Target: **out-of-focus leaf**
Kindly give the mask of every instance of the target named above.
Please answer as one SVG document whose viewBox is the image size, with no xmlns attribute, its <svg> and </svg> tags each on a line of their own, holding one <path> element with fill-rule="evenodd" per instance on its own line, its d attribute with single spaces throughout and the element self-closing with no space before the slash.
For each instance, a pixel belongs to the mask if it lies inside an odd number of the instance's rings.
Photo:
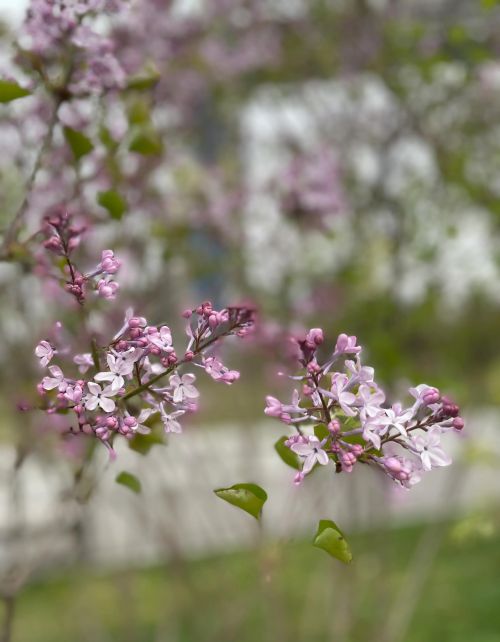
<svg viewBox="0 0 500 642">
<path fill-rule="evenodd" d="M 287 436 L 283 436 L 273 445 L 276 451 L 284 463 L 293 468 L 297 470 L 301 469 L 300 459 L 298 455 L 292 451 L 285 445 L 285 441 L 289 438 Z"/>
<path fill-rule="evenodd" d="M 82 133 L 69 127 L 65 127 L 64 132 L 65 138 L 69 145 L 76 160 L 78 160 L 89 153 L 94 149 L 94 146 L 88 137 Z"/>
<path fill-rule="evenodd" d="M 155 431 L 150 432 L 152 433 L 146 434 L 136 434 L 132 439 L 128 441 L 129 448 L 134 451 L 142 455 L 148 454 L 152 447 L 156 445 L 165 445 L 165 442 L 161 434 L 160 434 Z"/>
<path fill-rule="evenodd" d="M 328 437 L 329 436 L 329 432 L 327 427 L 323 424 L 318 424 L 314 426 L 314 433 L 317 438 L 321 440 Z"/>
<path fill-rule="evenodd" d="M 314 539 L 314 546 L 323 550 L 332 556 L 347 564 L 352 561 L 352 554 L 349 546 L 343 534 L 335 523 L 330 520 L 320 520 L 318 529 Z"/>
<path fill-rule="evenodd" d="M 499 5 L 500 4 L 500 0 L 481 0 L 481 5 L 483 9 L 488 9 L 486 10 L 492 9 Z"/>
<path fill-rule="evenodd" d="M 258 485 L 251 483 L 239 483 L 227 488 L 215 489 L 214 493 L 223 500 L 245 511 L 259 520 L 263 506 L 267 499 L 267 493 Z"/>
<path fill-rule="evenodd" d="M 151 125 L 151 116 L 149 104 L 146 100 L 138 99 L 132 102 L 127 111 L 128 119 L 130 125 Z"/>
<path fill-rule="evenodd" d="M 155 131 L 140 131 L 132 139 L 129 146 L 129 150 L 144 155 L 157 155 L 161 153 L 163 148 L 161 139 Z"/>
<path fill-rule="evenodd" d="M 129 89 L 144 90 L 149 89 L 155 85 L 159 81 L 160 77 L 160 73 L 154 65 L 150 65 L 142 71 L 128 79 L 127 86 Z"/>
<path fill-rule="evenodd" d="M 120 484 L 128 488 L 135 493 L 140 493 L 142 488 L 140 480 L 134 475 L 126 471 L 123 471 L 117 475 L 116 480 L 115 478 L 116 483 Z"/>
<path fill-rule="evenodd" d="M 127 202 L 121 194 L 113 190 L 98 193 L 98 203 L 108 211 L 112 219 L 120 220 L 127 208 Z"/>
<path fill-rule="evenodd" d="M 0 103 L 7 103 L 20 98 L 30 95 L 31 93 L 30 91 L 20 86 L 15 82 L 10 80 L 0 79 Z"/>
</svg>

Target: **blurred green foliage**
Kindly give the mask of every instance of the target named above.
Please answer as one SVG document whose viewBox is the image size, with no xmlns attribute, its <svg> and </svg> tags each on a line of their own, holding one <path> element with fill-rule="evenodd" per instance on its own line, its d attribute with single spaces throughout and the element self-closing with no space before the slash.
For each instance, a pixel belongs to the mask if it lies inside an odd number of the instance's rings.
<svg viewBox="0 0 500 642">
<path fill-rule="evenodd" d="M 255 551 L 229 554 L 199 561 L 173 563 L 165 567 L 102 573 L 85 569 L 72 570 L 31 585 L 19 598 L 14 642 L 97 642 L 101 640 L 121 642 L 207 642 L 304 641 L 325 642 L 339 639 L 342 634 L 351 642 L 375 642 L 383 629 L 388 614 L 404 585 L 406 569 L 425 527 L 414 527 L 350 537 L 355 561 L 347 568 L 306 544 L 284 542 L 265 545 L 257 559 Z M 485 537 L 453 537 L 456 526 L 450 525 L 445 542 L 418 598 L 405 642 L 439 641 L 444 642 L 497 642 L 500 618 L 497 606 L 500 596 L 497 569 L 500 562 L 500 550 L 497 530 Z"/>
</svg>

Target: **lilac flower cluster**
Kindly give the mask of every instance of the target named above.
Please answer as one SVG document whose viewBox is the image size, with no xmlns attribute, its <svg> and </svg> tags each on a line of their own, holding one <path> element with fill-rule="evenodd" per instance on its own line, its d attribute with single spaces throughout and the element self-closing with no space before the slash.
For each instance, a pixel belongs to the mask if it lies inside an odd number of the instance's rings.
<svg viewBox="0 0 500 642">
<path fill-rule="evenodd" d="M 332 154 L 327 150 L 322 150 L 318 153 L 296 156 L 286 168 L 279 178 L 279 188 L 283 210 L 292 217 L 299 220 L 306 217 L 309 224 L 316 218 L 319 223 L 324 223 L 332 217 L 347 211 L 347 203 L 342 185 L 338 163 Z"/>
<path fill-rule="evenodd" d="M 110 300 L 116 297 L 120 285 L 112 279 L 121 266 L 121 261 L 116 258 L 112 250 L 108 249 L 102 252 L 101 260 L 95 268 L 87 273 L 83 273 L 78 270 L 72 259 L 72 252 L 79 246 L 82 234 L 85 230 L 85 226 L 72 225 L 71 215 L 66 211 L 59 208 L 45 218 L 42 230 L 46 237 L 44 244 L 45 249 L 58 256 L 63 257 L 66 277 L 65 289 L 74 296 L 79 303 L 83 304 L 88 286 L 91 285 L 99 297 Z"/>
<path fill-rule="evenodd" d="M 42 408 L 48 413 L 70 414 L 68 433 L 94 436 L 105 444 L 114 457 L 113 442 L 118 434 L 130 440 L 136 434 L 146 434 L 151 431 L 146 422 L 157 414 L 167 433 L 182 433 L 179 418 L 186 413 L 197 409 L 199 390 L 195 387 L 196 377 L 193 371 L 196 367 L 204 370 L 216 381 L 231 384 L 239 378 L 239 372 L 227 369 L 213 351 L 222 339 L 231 335 L 242 337 L 249 333 L 254 323 L 253 311 L 245 307 L 232 307 L 216 311 L 210 302 L 205 302 L 195 309 L 186 311 L 183 316 L 189 320 L 187 325 L 188 343 L 181 358 L 176 355 L 171 330 L 167 325 L 150 326 L 145 318 L 133 315 L 131 309 L 127 313 L 123 325 L 108 345 L 100 347 L 93 343 L 91 352 L 73 355 L 72 364 L 65 365 L 65 373 L 59 365 L 49 365 L 56 354 L 63 355 L 70 353 L 69 348 L 58 349 L 47 340 L 42 340 L 34 351 L 43 367 L 48 367 L 48 375 L 43 377 L 37 388 L 42 398 Z M 71 367 L 74 371 L 72 375 L 66 374 Z M 184 372 L 189 366 L 192 371 Z"/>
<path fill-rule="evenodd" d="M 285 440 L 285 445 L 303 460 L 302 469 L 295 475 L 295 483 L 301 483 L 317 464 L 326 465 L 332 462 L 337 472 L 351 472 L 358 462 L 379 466 L 391 479 L 408 489 L 420 480 L 421 473 L 435 467 L 449 465 L 451 460 L 441 447 L 441 436 L 448 431 L 461 431 L 464 426 L 458 406 L 433 387 L 422 384 L 408 391 L 415 401 L 407 408 L 398 403 L 387 405 L 385 395 L 374 378 L 374 368 L 361 364 L 360 349 L 355 336 L 339 335 L 332 355 L 323 363 L 318 362 L 318 349 L 324 342 L 323 330 L 315 328 L 309 331 L 304 340 L 298 341 L 298 359 L 303 372 L 292 379 L 302 382 L 302 393 L 295 389 L 290 404 L 285 404 L 271 396 L 267 396 L 265 413 L 296 429 L 296 433 Z M 306 430 L 308 426 L 314 427 L 313 432 Z"/>
<path fill-rule="evenodd" d="M 114 53 L 114 46 L 111 40 L 105 37 L 91 27 L 87 19 L 91 20 L 100 13 L 115 13 L 125 2 L 118 0 L 31 0 L 27 13 L 20 46 L 39 57 L 45 65 L 65 64 L 67 55 L 71 51 L 71 83 L 69 89 L 73 95 L 123 87 L 125 82 L 125 74 Z M 46 68 L 41 72 L 46 84 L 49 79 Z"/>
</svg>

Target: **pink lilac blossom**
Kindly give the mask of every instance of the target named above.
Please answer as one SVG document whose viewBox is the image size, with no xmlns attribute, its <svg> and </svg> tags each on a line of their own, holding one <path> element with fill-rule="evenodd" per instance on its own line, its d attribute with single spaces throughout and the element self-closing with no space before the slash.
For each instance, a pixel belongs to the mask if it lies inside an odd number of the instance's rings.
<svg viewBox="0 0 500 642">
<path fill-rule="evenodd" d="M 207 301 L 182 315 L 188 320 L 186 331 L 188 342 L 182 358 L 176 356 L 169 326 L 150 326 L 145 318 L 134 316 L 131 310 L 127 311 L 124 324 L 108 345 L 100 346 L 93 343 L 91 352 L 73 355 L 69 346 L 56 354 L 66 359 L 65 372 L 78 371 L 75 376 L 66 375 L 59 365 L 48 365 L 49 375 L 43 377 L 38 387 L 41 398 L 41 408 L 50 415 L 59 414 L 67 416 L 70 427 L 67 434 L 85 434 L 95 437 L 104 443 L 113 457 L 113 441 L 119 435 L 131 440 L 136 434 L 147 434 L 150 430 L 148 422 L 152 416 L 158 415 L 166 433 L 182 433 L 179 417 L 196 409 L 199 393 L 195 385 L 196 375 L 184 370 L 197 367 L 207 372 L 207 364 L 217 364 L 217 377 L 208 372 L 216 380 L 228 384 L 238 379 L 239 373 L 227 369 L 213 352 L 225 338 L 232 335 L 244 338 L 251 330 L 254 323 L 254 311 L 247 307 L 231 307 L 221 310 L 214 309 L 211 303 Z M 47 341 L 40 341 L 35 351 L 41 361 L 54 353 Z M 159 381 L 168 379 L 168 385 L 161 385 Z M 110 253 L 103 258 L 115 261 Z"/>
<path fill-rule="evenodd" d="M 38 57 L 37 66 L 51 68 L 58 64 L 63 70 L 67 65 L 68 56 L 71 56 L 71 78 L 69 83 L 69 89 L 72 95 L 85 94 L 124 87 L 126 78 L 125 73 L 115 55 L 113 42 L 93 29 L 92 21 L 100 14 L 117 12 L 125 3 L 111 2 L 103 0 L 80 0 L 73 2 L 66 0 L 31 0 L 23 27 L 20 40 L 21 50 L 30 52 L 32 56 L 25 59 L 31 62 L 34 55 Z M 44 71 L 44 78 L 47 84 L 48 77 Z"/>
<path fill-rule="evenodd" d="M 326 224 L 332 218 L 347 211 L 347 206 L 337 161 L 329 151 L 323 150 L 315 154 L 307 154 L 295 157 L 279 178 L 279 187 L 282 207 L 285 213 L 298 220 L 304 219 L 308 225 L 313 224 L 315 219 L 322 224 Z"/>
<path fill-rule="evenodd" d="M 377 466 L 391 478 L 405 488 L 409 488 L 419 481 L 422 474 L 436 467 L 450 465 L 451 459 L 441 447 L 441 437 L 445 432 L 462 430 L 465 424 L 459 414 L 459 407 L 436 388 L 423 384 L 409 390 L 415 401 L 408 408 L 397 402 L 388 407 L 385 394 L 376 381 L 374 369 L 361 363 L 360 352 L 356 337 L 339 334 L 332 357 L 322 363 L 317 352 L 324 340 L 322 329 L 314 328 L 308 332 L 305 338 L 297 341 L 300 373 L 290 378 L 302 382 L 302 395 L 295 389 L 291 404 L 284 404 L 274 396 L 266 396 L 265 414 L 278 419 L 286 425 L 293 425 L 297 431 L 283 443 L 303 460 L 301 471 L 295 475 L 294 482 L 299 485 L 316 465 L 326 466 L 331 462 L 336 472 L 352 472 L 358 462 Z M 350 354 L 355 354 L 355 362 L 347 358 Z"/>
<path fill-rule="evenodd" d="M 109 300 L 114 300 L 119 289 L 119 284 L 113 280 L 121 265 L 121 261 L 115 257 L 114 252 L 109 249 L 102 251 L 101 260 L 95 268 L 83 274 L 77 267 L 72 258 L 73 251 L 79 246 L 81 238 L 85 231 L 85 227 L 74 225 L 72 216 L 63 206 L 54 209 L 53 213 L 45 217 L 41 232 L 45 235 L 46 239 L 43 244 L 44 248 L 57 257 L 63 257 L 64 265 L 65 289 L 82 305 L 85 301 L 89 285 L 99 297 Z"/>
</svg>

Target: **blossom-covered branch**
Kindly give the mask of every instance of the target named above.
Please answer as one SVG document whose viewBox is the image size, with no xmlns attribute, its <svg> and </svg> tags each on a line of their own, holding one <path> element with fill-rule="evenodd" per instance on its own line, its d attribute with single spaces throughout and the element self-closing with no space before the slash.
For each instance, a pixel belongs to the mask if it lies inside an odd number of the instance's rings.
<svg viewBox="0 0 500 642">
<path fill-rule="evenodd" d="M 295 390 L 290 404 L 285 404 L 271 396 L 267 396 L 265 413 L 280 420 L 287 425 L 295 427 L 296 432 L 285 441 L 285 445 L 303 460 L 302 467 L 295 477 L 295 483 L 301 483 L 316 465 L 334 464 L 336 472 L 351 472 L 357 462 L 376 465 L 395 481 L 408 489 L 420 480 L 422 473 L 435 467 L 448 465 L 452 462 L 441 446 L 441 436 L 448 431 L 461 431 L 464 426 L 458 406 L 433 387 L 423 384 L 409 390 L 414 402 L 405 408 L 401 403 L 387 404 L 385 394 L 376 381 L 374 369 L 361 363 L 360 350 L 355 336 L 339 335 L 333 353 L 323 362 L 319 362 L 318 351 L 324 340 L 322 329 L 314 328 L 309 331 L 305 339 L 298 341 L 298 360 L 303 372 L 292 379 L 302 382 L 302 391 Z"/>
<path fill-rule="evenodd" d="M 197 367 L 203 369 L 215 380 L 230 384 L 239 378 L 239 372 L 227 368 L 213 352 L 217 342 L 230 335 L 245 336 L 253 327 L 253 311 L 245 307 L 234 307 L 216 311 L 210 302 L 205 302 L 196 308 L 185 313 L 189 318 L 187 329 L 189 339 L 182 358 L 177 357 L 170 328 L 165 325 L 159 327 L 148 324 L 147 320 L 128 311 L 123 325 L 107 346 L 93 348 L 91 352 L 73 355 L 72 361 L 64 363 L 65 373 L 59 365 L 50 365 L 56 353 L 62 356 L 70 355 L 70 347 L 58 348 L 45 339 L 38 344 L 35 353 L 43 367 L 48 367 L 48 373 L 37 386 L 42 399 L 42 408 L 48 413 L 70 414 L 68 433 L 82 433 L 94 436 L 103 442 L 114 456 L 112 445 L 117 434 L 129 439 L 138 433 L 149 434 L 150 428 L 146 422 L 154 415 L 158 415 L 167 433 L 182 433 L 179 417 L 197 409 L 199 390 L 195 387 L 196 377 L 193 371 Z M 168 383 L 159 384 L 168 374 Z"/>
</svg>

